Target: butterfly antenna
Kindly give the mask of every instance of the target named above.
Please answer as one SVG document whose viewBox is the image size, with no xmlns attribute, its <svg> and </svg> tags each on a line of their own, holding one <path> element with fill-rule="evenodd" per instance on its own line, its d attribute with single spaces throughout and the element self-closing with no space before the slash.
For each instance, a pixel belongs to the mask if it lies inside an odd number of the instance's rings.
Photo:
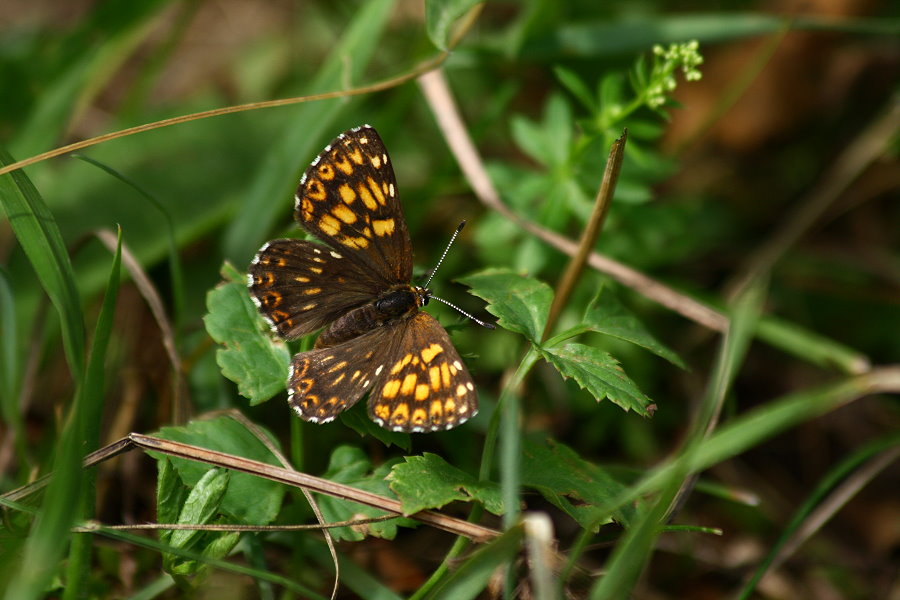
<svg viewBox="0 0 900 600">
<path fill-rule="evenodd" d="M 422 287 L 427 288 L 447 254 L 450 248 L 459 234 L 466 224 L 465 219 L 457 227 L 435 267 L 432 269 L 431 274 Z M 429 294 L 429 298 L 436 300 L 444 304 L 449 306 L 476 323 L 488 329 L 495 329 L 495 325 L 481 320 L 463 310 L 457 306 L 441 298 Z"/>
<path fill-rule="evenodd" d="M 483 321 L 477 318 L 470 314 L 453 304 L 441 298 L 431 295 L 430 299 L 436 300 L 442 303 L 451 307 L 460 313 L 476 323 L 486 328 L 491 329 L 495 329 L 495 325 L 491 323 Z"/>
<path fill-rule="evenodd" d="M 423 285 L 423 287 L 427 288 L 447 254 L 450 248 L 459 234 L 466 224 L 464 219 L 458 226 L 452 236 L 435 267 L 432 270 L 427 280 Z"/>
</svg>

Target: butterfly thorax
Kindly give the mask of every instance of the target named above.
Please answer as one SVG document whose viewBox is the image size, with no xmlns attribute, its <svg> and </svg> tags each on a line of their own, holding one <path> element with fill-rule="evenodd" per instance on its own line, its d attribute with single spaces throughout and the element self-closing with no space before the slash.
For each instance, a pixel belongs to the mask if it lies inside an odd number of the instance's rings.
<svg viewBox="0 0 900 600">
<path fill-rule="evenodd" d="M 332 322 L 320 335 L 315 344 L 314 348 L 327 348 L 356 338 L 377 328 L 398 323 L 415 315 L 419 308 L 427 304 L 431 291 L 424 288 L 411 286 L 407 284 L 394 285 L 372 302 L 354 309 Z"/>
</svg>

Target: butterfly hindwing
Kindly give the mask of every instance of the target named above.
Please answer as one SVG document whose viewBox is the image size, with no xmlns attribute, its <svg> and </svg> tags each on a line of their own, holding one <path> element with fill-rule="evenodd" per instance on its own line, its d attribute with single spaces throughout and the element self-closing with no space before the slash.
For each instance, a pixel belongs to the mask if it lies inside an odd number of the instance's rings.
<svg viewBox="0 0 900 600">
<path fill-rule="evenodd" d="M 450 340 L 448 334 L 435 318 L 422 311 L 402 324 L 403 331 L 397 338 L 397 345 L 389 352 L 390 358 L 372 389 L 368 402 L 369 417 L 381 426 L 395 431 L 424 432 L 451 429 L 477 414 L 477 396 L 472 378 Z"/>
<path fill-rule="evenodd" d="M 368 269 L 371 276 L 392 283 L 408 283 L 412 273 L 412 251 L 410 238 L 397 193 L 395 177 L 385 145 L 373 127 L 364 126 L 344 132 L 324 149 L 303 175 L 296 194 L 295 217 L 302 227 L 341 253 L 345 253 Z"/>
<path fill-rule="evenodd" d="M 298 353 L 292 359 L 288 384 L 289 404 L 303 419 L 318 423 L 330 422 L 341 412 L 355 404 L 365 392 L 378 382 L 385 367 L 386 357 L 383 349 L 393 346 L 392 341 L 400 332 L 400 325 L 375 328 L 368 333 L 338 345 Z"/>
</svg>

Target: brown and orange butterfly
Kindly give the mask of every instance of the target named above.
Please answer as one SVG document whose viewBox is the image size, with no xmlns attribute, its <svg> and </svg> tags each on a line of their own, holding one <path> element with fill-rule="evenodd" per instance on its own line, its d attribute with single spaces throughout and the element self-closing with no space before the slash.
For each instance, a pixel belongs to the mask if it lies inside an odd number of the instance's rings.
<svg viewBox="0 0 900 600">
<path fill-rule="evenodd" d="M 250 265 L 248 277 L 249 293 L 274 331 L 289 340 L 323 329 L 312 350 L 293 356 L 288 383 L 289 404 L 303 419 L 317 423 L 329 422 L 369 391 L 368 414 L 378 425 L 399 432 L 425 432 L 451 429 L 477 413 L 477 393 L 470 375 L 442 326 L 430 315 L 420 310 L 431 298 L 431 290 L 411 285 L 413 248 L 397 194 L 395 177 L 385 145 L 374 128 L 367 125 L 342 133 L 320 153 L 303 175 L 296 194 L 295 218 L 302 228 L 327 244 L 284 238 L 264 244 Z"/>
</svg>

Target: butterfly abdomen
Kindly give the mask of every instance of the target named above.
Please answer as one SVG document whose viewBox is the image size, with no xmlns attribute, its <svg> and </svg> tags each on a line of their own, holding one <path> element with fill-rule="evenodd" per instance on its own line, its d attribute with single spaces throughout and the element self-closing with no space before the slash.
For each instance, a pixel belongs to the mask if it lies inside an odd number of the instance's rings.
<svg viewBox="0 0 900 600">
<path fill-rule="evenodd" d="M 421 305 L 425 304 L 427 297 L 423 290 L 406 285 L 393 287 L 373 302 L 352 310 L 336 320 L 326 329 L 321 333 L 315 344 L 315 348 L 327 348 L 355 338 L 371 331 L 376 328 L 397 323 L 413 316 Z"/>
</svg>

